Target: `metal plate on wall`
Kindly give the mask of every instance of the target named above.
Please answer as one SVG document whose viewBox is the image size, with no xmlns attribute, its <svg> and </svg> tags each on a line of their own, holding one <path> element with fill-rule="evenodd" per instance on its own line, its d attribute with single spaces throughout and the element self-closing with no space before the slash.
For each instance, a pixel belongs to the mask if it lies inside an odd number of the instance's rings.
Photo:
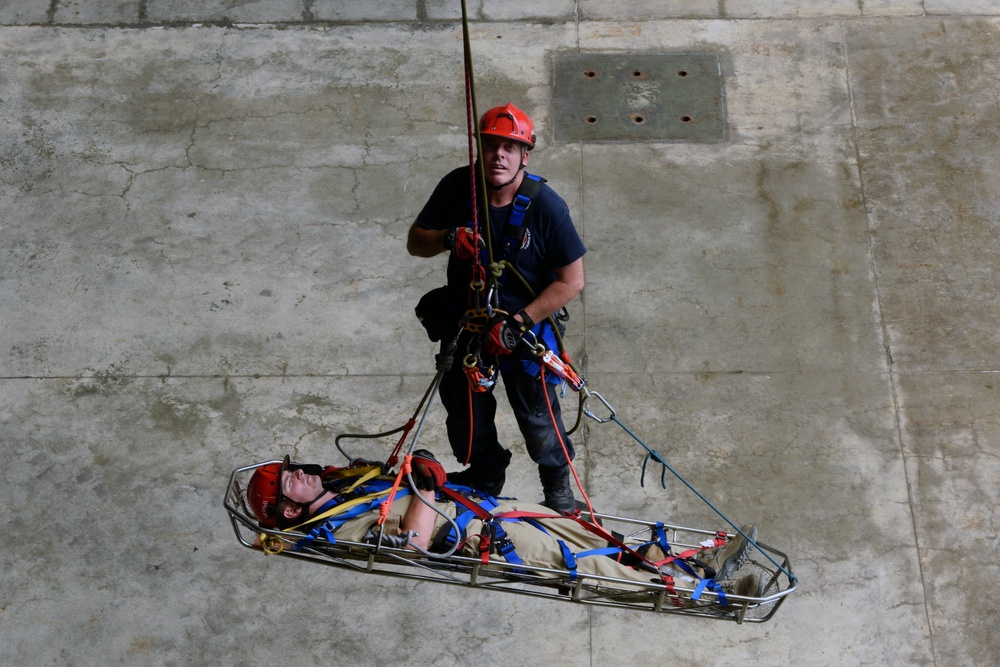
<svg viewBox="0 0 1000 667">
<path fill-rule="evenodd" d="M 555 56 L 553 113 L 555 141 L 631 142 L 644 141 L 715 143 L 725 140 L 726 130 L 723 79 L 718 55 L 708 53 L 637 54 L 575 53 Z"/>
</svg>

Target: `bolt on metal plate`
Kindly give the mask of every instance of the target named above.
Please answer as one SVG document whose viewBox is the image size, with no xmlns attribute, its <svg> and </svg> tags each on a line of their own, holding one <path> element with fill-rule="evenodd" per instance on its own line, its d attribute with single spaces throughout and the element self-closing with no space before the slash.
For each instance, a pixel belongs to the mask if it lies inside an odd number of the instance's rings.
<svg viewBox="0 0 1000 667">
<path fill-rule="evenodd" d="M 715 53 L 631 54 L 575 53 L 557 55 L 554 62 L 553 121 L 555 142 L 668 142 L 719 143 L 726 139 L 725 101 L 720 59 Z"/>
</svg>

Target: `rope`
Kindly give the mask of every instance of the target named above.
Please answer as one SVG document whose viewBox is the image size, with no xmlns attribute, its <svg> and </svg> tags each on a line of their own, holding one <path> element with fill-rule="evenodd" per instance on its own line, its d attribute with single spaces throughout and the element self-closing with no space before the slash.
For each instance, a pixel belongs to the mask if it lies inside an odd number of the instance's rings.
<svg viewBox="0 0 1000 667">
<path fill-rule="evenodd" d="M 377 525 L 381 528 L 386 521 L 397 492 L 401 484 L 404 475 L 409 475 L 412 469 L 411 465 L 412 453 L 407 453 L 404 458 L 391 488 L 386 499 L 381 503 Z"/>
<path fill-rule="evenodd" d="M 761 553 L 776 567 L 787 576 L 793 585 L 797 582 L 797 577 L 783 567 L 727 516 L 710 501 L 666 461 L 660 453 L 648 445 L 619 419 L 614 409 L 603 396 L 596 392 L 588 392 L 587 396 L 595 396 L 607 407 L 610 413 L 607 418 L 602 418 L 583 408 L 585 414 L 599 423 L 615 422 L 629 435 L 646 450 L 647 454 L 643 462 L 643 474 L 640 480 L 640 485 L 644 487 L 644 480 L 646 465 L 651 458 L 663 467 L 661 474 L 661 485 L 666 489 L 665 475 L 667 471 L 671 473 L 738 533 L 741 535 Z"/>
<path fill-rule="evenodd" d="M 575 467 L 570 457 L 564 440 L 557 425 L 546 381 L 544 365 L 540 370 L 540 380 L 542 384 L 542 392 L 545 397 L 548 412 L 565 458 L 576 482 L 578 488 L 586 504 L 591 517 L 591 521 L 595 521 L 594 516 L 595 513 L 588 495 L 586 492 Z"/>
<path fill-rule="evenodd" d="M 335 445 L 341 453 L 350 462 L 356 458 L 348 454 L 341 445 L 340 441 L 345 438 L 366 439 L 382 438 L 402 432 L 400 437 L 386 464 L 391 469 L 398 461 L 398 455 L 403 444 L 416 422 L 416 418 L 427 402 L 436 384 L 433 381 L 425 392 L 411 418 L 402 426 L 392 430 L 374 434 L 339 434 L 335 439 Z"/>
<path fill-rule="evenodd" d="M 470 197 L 472 205 L 473 238 L 480 238 L 479 206 L 481 201 L 484 216 L 485 238 L 489 260 L 492 264 L 492 243 L 485 175 L 481 161 L 476 160 L 477 155 L 482 155 L 481 135 L 478 125 L 478 113 L 475 90 L 475 79 L 472 61 L 470 32 L 466 0 L 461 1 L 462 12 L 463 50 L 466 94 L 466 110 L 469 140 Z M 473 294 L 473 307 L 478 311 L 483 305 L 480 301 L 483 284 L 483 273 L 479 253 L 476 253 L 473 262 L 473 276 L 471 285 Z"/>
</svg>

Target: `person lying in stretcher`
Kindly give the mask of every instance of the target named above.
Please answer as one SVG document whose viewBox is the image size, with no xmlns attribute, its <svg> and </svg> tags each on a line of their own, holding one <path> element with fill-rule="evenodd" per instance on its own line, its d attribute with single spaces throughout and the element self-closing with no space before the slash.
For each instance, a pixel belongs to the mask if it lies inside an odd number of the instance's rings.
<svg viewBox="0 0 1000 667">
<path fill-rule="evenodd" d="M 325 535 L 330 540 L 365 542 L 442 554 L 459 542 L 459 554 L 533 566 L 663 585 L 672 592 L 675 580 L 682 588 L 706 587 L 724 595 L 731 594 L 754 598 L 763 596 L 763 583 L 759 574 L 750 573 L 734 581 L 733 575 L 744 565 L 754 547 L 742 534 L 756 541 L 757 529 L 749 525 L 728 541 L 721 533 L 713 546 L 673 555 L 664 533 L 644 543 L 612 533 L 579 517 L 557 514 L 547 507 L 510 498 L 496 499 L 476 490 L 447 483 L 445 470 L 429 451 L 417 450 L 412 457 L 412 477 L 423 502 L 414 498 L 405 482 L 398 490 L 382 530 L 378 530 L 379 507 L 388 494 L 394 478 L 383 474 L 381 464 L 361 460 L 344 468 L 294 464 L 285 456 L 283 462 L 266 464 L 255 471 L 247 487 L 247 503 L 262 527 Z"/>
</svg>

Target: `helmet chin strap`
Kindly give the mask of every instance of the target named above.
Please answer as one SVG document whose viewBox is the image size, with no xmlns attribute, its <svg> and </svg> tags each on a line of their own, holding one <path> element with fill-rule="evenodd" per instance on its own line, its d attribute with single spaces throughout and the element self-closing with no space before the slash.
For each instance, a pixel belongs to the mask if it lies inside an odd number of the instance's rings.
<svg viewBox="0 0 1000 667">
<path fill-rule="evenodd" d="M 305 516 L 309 514 L 309 508 L 329 491 L 324 488 L 318 495 L 311 500 L 305 503 L 293 501 L 290 501 L 294 503 L 301 509 L 302 513 L 296 520 L 302 520 Z"/>
<path fill-rule="evenodd" d="M 517 179 L 519 174 L 523 169 L 525 165 L 521 164 L 518 169 L 513 178 L 506 182 L 500 185 L 495 185 L 487 181 L 486 186 L 487 188 L 495 191 L 499 191 L 514 183 Z"/>
<path fill-rule="evenodd" d="M 519 162 L 519 166 L 513 177 L 506 182 L 500 185 L 494 185 L 487 180 L 485 183 L 487 188 L 496 191 L 502 190 L 515 182 L 523 169 L 525 168 L 524 158 L 525 150 L 522 146 Z"/>
</svg>

